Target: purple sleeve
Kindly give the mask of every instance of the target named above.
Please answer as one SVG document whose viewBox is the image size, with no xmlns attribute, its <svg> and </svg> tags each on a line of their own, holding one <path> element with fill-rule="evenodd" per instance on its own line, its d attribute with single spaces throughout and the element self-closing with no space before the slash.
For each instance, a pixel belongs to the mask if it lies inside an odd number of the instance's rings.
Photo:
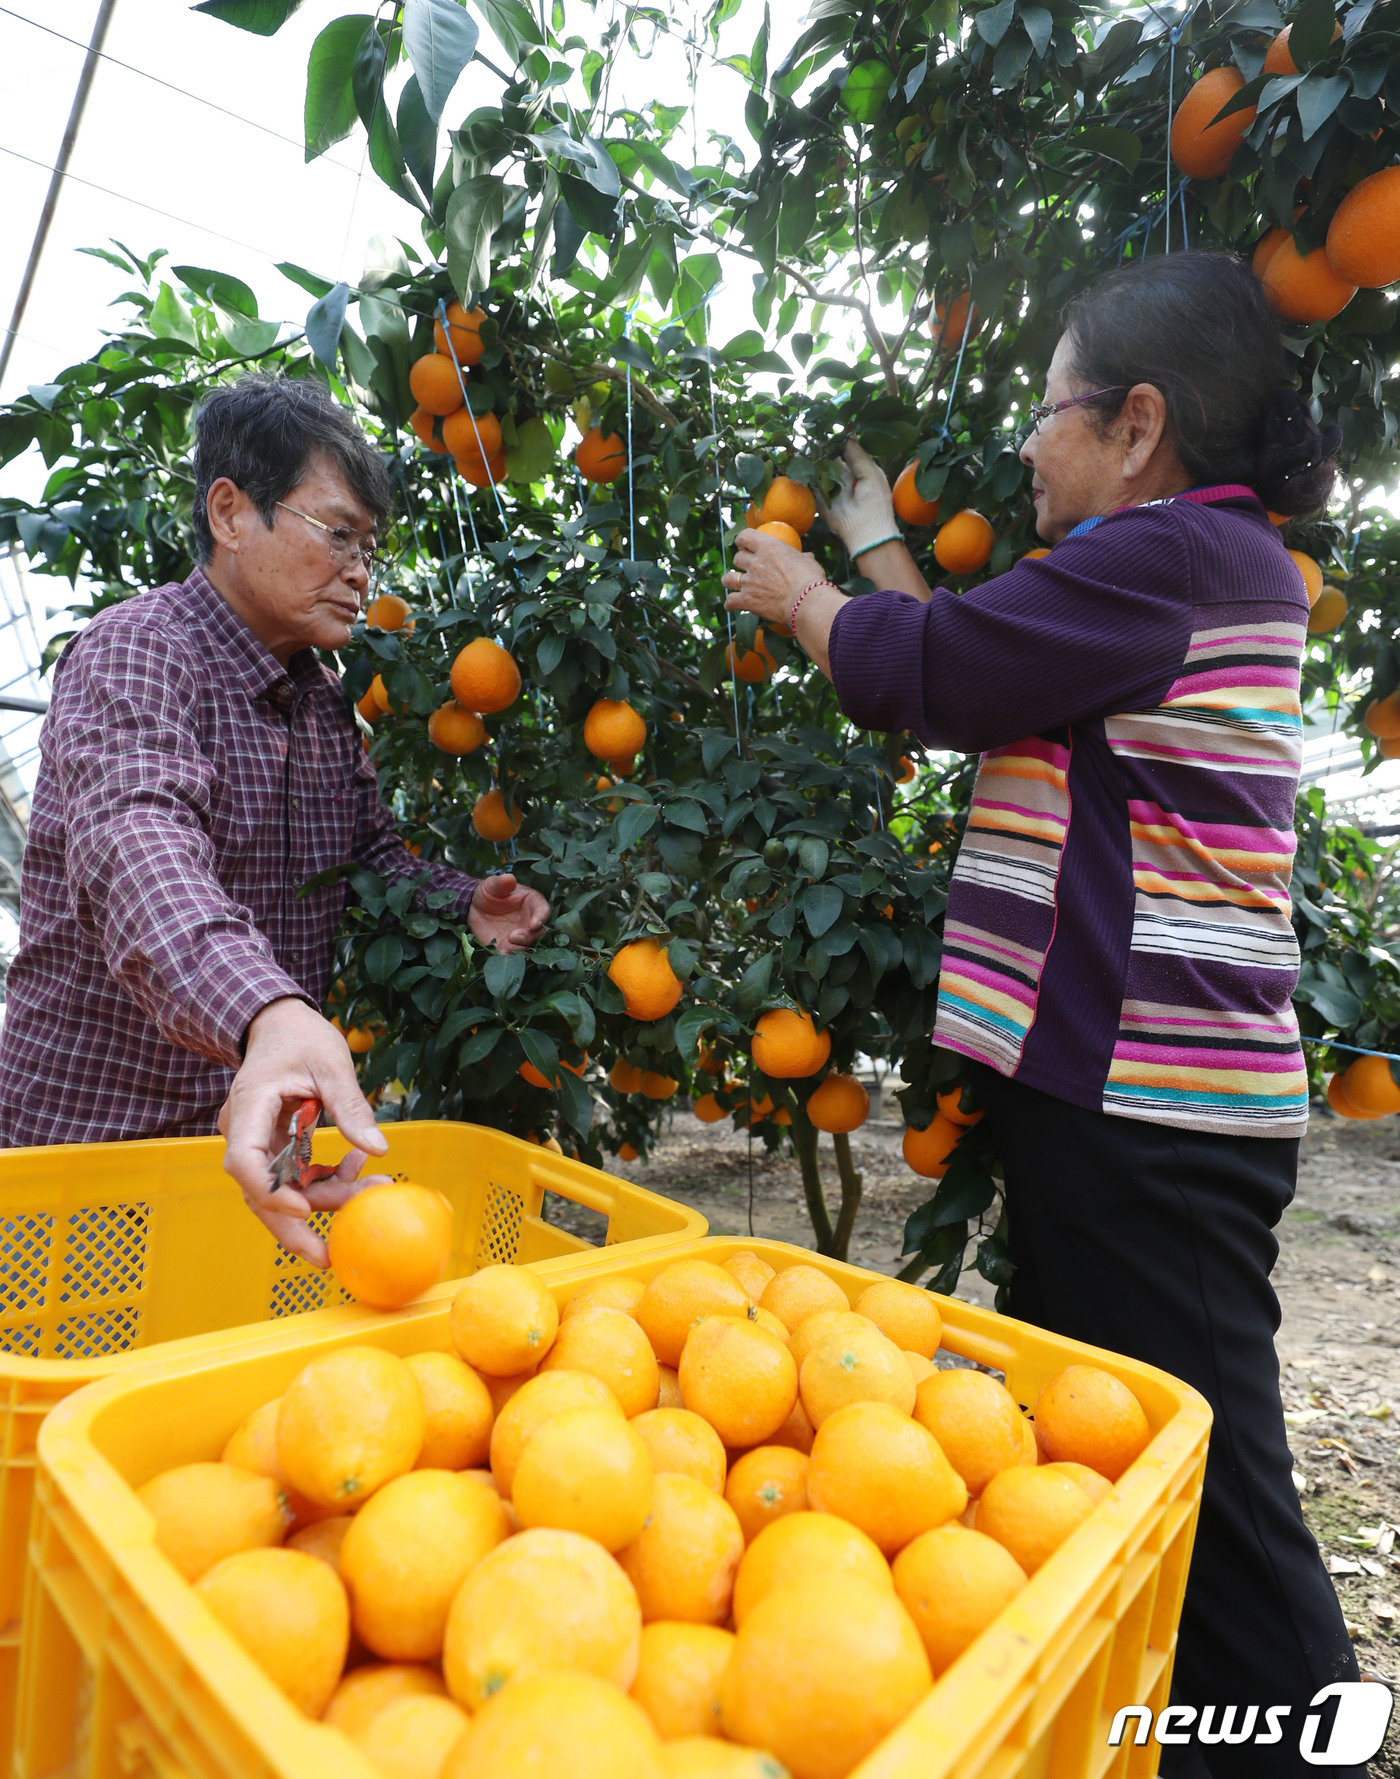
<svg viewBox="0 0 1400 1779">
<path fill-rule="evenodd" d="M 426 870 L 429 890 L 449 890 L 456 898 L 454 911 L 459 918 L 465 919 L 479 881 L 444 863 L 425 861 L 412 854 L 396 828 L 393 816 L 380 799 L 377 775 L 367 756 L 362 751 L 353 776 L 358 803 L 354 855 L 356 863 L 387 879 L 421 878 Z"/>
<path fill-rule="evenodd" d="M 166 1041 L 236 1069 L 248 1023 L 265 1005 L 284 997 L 307 998 L 301 986 L 282 970 L 248 909 L 231 900 L 219 880 L 211 824 L 212 764 L 200 748 L 194 717 L 196 694 L 192 676 L 159 629 L 95 622 L 68 652 L 58 673 L 44 736 L 64 807 L 69 908 L 80 929 L 100 947 L 111 976 L 155 1024 Z"/>
<path fill-rule="evenodd" d="M 1049 557 L 1021 561 L 1008 572 L 961 595 L 938 586 L 927 604 L 891 590 L 855 598 L 839 611 L 829 639 L 832 676 L 843 711 L 857 726 L 888 732 L 911 730 L 928 745 L 975 753 L 1072 722 L 1157 705 L 1181 671 L 1193 623 L 1190 561 L 1185 535 L 1167 507 L 1137 508 L 1057 546 Z"/>
</svg>

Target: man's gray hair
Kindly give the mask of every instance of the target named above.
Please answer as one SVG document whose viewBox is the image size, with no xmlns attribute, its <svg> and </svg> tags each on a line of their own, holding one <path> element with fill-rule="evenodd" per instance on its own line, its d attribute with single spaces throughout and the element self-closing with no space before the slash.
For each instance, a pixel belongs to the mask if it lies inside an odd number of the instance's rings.
<svg viewBox="0 0 1400 1779">
<path fill-rule="evenodd" d="M 201 565 L 209 563 L 215 546 L 207 515 L 207 496 L 214 482 L 226 477 L 249 497 L 270 529 L 275 522 L 276 506 L 305 478 L 317 453 L 325 453 L 379 525 L 390 508 L 391 486 L 385 461 L 352 417 L 318 380 L 251 374 L 211 392 L 201 403 L 196 420 L 195 491 L 192 517 Z"/>
</svg>

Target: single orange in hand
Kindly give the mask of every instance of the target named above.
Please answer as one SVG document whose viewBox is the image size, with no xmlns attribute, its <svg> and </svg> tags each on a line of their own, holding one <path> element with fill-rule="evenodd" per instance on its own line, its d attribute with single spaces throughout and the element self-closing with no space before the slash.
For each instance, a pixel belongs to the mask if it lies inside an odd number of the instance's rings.
<svg viewBox="0 0 1400 1779">
<path fill-rule="evenodd" d="M 332 1270 L 344 1289 L 358 1301 L 380 1310 L 396 1309 L 420 1296 L 445 1275 L 451 1253 L 453 1216 L 451 1204 L 441 1192 L 409 1182 L 397 1181 L 366 1188 L 347 1201 L 332 1217 L 326 1239 Z"/>
<path fill-rule="evenodd" d="M 769 520 L 762 523 L 756 528 L 761 534 L 772 537 L 783 544 L 800 551 L 802 546 L 801 535 L 795 527 L 783 520 Z"/>
</svg>

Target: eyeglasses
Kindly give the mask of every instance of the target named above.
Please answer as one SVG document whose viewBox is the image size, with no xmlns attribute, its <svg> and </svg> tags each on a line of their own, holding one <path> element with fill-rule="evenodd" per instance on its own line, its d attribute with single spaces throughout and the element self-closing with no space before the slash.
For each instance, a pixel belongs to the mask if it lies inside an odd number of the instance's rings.
<svg viewBox="0 0 1400 1779">
<path fill-rule="evenodd" d="M 1040 426 L 1043 421 L 1069 408 L 1088 404 L 1102 396 L 1118 392 L 1128 386 L 1111 386 L 1053 403 L 1043 402 L 1034 403 L 1028 409 L 1024 420 L 1018 430 L 1018 438 L 1023 442 L 1033 432 L 1039 434 Z"/>
<path fill-rule="evenodd" d="M 311 515 L 291 507 L 287 503 L 279 501 L 274 505 L 301 518 L 327 534 L 327 545 L 332 563 L 341 568 L 355 562 L 363 563 L 367 573 L 372 572 L 376 561 L 377 547 L 372 535 L 360 532 L 348 526 L 333 527 Z"/>
</svg>

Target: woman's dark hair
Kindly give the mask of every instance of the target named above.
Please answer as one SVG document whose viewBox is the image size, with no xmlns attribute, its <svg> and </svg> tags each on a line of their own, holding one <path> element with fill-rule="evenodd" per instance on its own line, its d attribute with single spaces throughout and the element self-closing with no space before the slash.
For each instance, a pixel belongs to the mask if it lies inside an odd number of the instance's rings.
<svg viewBox="0 0 1400 1779">
<path fill-rule="evenodd" d="M 313 457 L 320 452 L 330 458 L 355 494 L 379 524 L 390 509 L 391 488 L 386 463 L 352 417 L 318 381 L 251 374 L 206 396 L 196 418 L 195 491 L 192 518 L 201 564 L 209 563 L 214 549 L 207 513 L 207 496 L 213 483 L 228 478 L 251 499 L 269 529 L 275 523 L 277 502 L 284 499 L 309 471 Z"/>
<path fill-rule="evenodd" d="M 1071 347 L 1071 373 L 1077 381 L 1112 392 L 1087 405 L 1108 421 L 1120 411 L 1127 390 L 1137 383 L 1153 384 L 1165 396 L 1168 428 L 1184 468 L 1198 484 L 1236 482 L 1251 485 L 1268 508 L 1287 515 L 1311 511 L 1326 502 L 1337 469 L 1332 459 L 1342 437 L 1338 428 L 1320 429 L 1298 392 L 1284 381 L 1286 360 L 1278 323 L 1256 278 L 1243 262 L 1222 252 L 1185 251 L 1120 267 L 1102 277 L 1067 304 L 1062 320 Z"/>
</svg>

